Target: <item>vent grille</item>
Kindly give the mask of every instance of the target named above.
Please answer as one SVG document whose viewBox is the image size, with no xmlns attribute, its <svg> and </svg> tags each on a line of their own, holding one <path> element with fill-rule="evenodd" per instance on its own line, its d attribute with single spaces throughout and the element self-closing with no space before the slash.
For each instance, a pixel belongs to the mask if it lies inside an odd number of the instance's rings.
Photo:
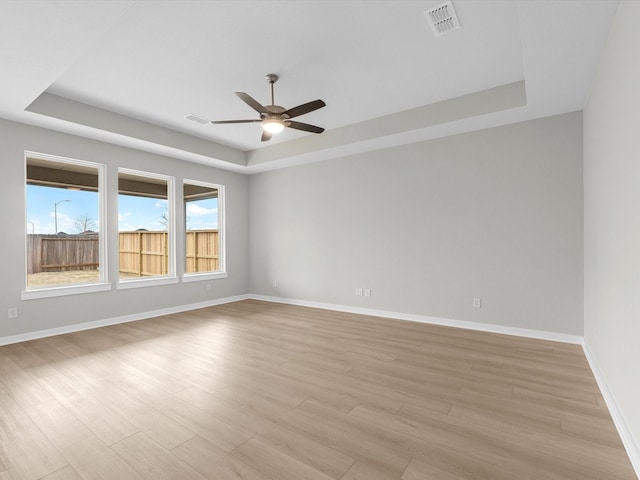
<svg viewBox="0 0 640 480">
<path fill-rule="evenodd" d="M 206 124 L 210 123 L 210 121 L 206 119 L 195 114 L 190 113 L 183 118 L 196 122 L 200 124 Z"/>
<path fill-rule="evenodd" d="M 435 36 L 440 36 L 457 29 L 461 26 L 454 9 L 453 5 L 451 1 L 447 1 L 439 6 L 426 11 L 425 15 Z"/>
</svg>

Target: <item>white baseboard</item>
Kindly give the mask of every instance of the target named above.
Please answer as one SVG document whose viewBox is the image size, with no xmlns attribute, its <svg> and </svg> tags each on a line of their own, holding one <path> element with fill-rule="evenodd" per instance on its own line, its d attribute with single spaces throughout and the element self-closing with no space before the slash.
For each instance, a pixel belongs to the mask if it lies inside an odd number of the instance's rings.
<svg viewBox="0 0 640 480">
<path fill-rule="evenodd" d="M 0 346 L 69 333 L 97 328 L 112 325 L 131 322 L 160 316 L 192 310 L 244 300 L 251 298 L 249 295 L 240 295 L 238 296 L 228 297 L 191 304 L 177 306 L 134 314 L 59 327 L 31 332 L 10 336 L 0 337 Z"/>
<path fill-rule="evenodd" d="M 635 471 L 640 479 L 640 447 L 619 409 L 590 348 L 582 336 L 490 324 L 403 313 L 285 298 L 246 294 L 145 312 L 32 332 L 10 336 L 0 337 L 0 346 L 85 330 L 135 321 L 249 299 L 301 306 L 395 319 L 481 331 L 582 345 L 586 357 L 593 372 Z"/>
<path fill-rule="evenodd" d="M 624 416 L 620 410 L 613 394 L 608 385 L 596 359 L 586 340 L 583 339 L 582 345 L 584 352 L 613 420 L 637 476 L 640 478 L 640 444 L 636 439 L 633 433 L 629 428 Z"/>
<path fill-rule="evenodd" d="M 439 317 L 403 313 L 310 301 L 250 294 L 246 294 L 202 302 L 177 306 L 134 314 L 30 332 L 11 336 L 0 337 L 0 346 L 68 333 L 135 321 L 154 317 L 202 308 L 249 299 L 301 306 L 395 319 L 496 333 L 575 344 L 583 344 L 582 336 L 482 323 L 448 319 Z"/>
<path fill-rule="evenodd" d="M 446 326 L 501 334 L 575 344 L 582 344 L 582 336 L 513 327 L 483 323 L 449 319 L 445 318 L 403 313 L 333 304 L 322 303 L 309 301 L 259 295 L 249 295 L 253 299 L 278 303 L 310 307 L 379 317 Z"/>
</svg>

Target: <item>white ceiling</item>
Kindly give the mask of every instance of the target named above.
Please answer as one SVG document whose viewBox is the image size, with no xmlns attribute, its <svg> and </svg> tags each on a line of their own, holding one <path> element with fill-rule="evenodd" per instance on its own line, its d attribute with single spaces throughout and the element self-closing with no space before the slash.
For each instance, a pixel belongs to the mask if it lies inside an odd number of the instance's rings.
<svg viewBox="0 0 640 480">
<path fill-rule="evenodd" d="M 440 37 L 433 36 L 423 12 L 444 0 L 400 1 L 98 1 L 0 1 L 0 117 L 247 173 L 289 165 L 582 109 L 618 0 L 453 0 L 462 28 Z M 260 124 L 228 125 L 200 125 L 183 118 L 192 112 L 209 119 L 257 118 L 257 114 L 233 94 L 242 90 L 267 105 L 270 93 L 264 75 L 273 72 L 281 76 L 275 87 L 276 103 L 289 108 L 321 97 L 328 105 L 299 119 L 327 129 L 321 136 L 288 129 L 268 142 L 260 142 Z M 515 82 L 525 86 L 520 100 L 512 95 Z M 484 103 L 481 109 L 465 108 L 465 102 Z M 474 93 L 509 85 L 490 95 Z"/>
</svg>

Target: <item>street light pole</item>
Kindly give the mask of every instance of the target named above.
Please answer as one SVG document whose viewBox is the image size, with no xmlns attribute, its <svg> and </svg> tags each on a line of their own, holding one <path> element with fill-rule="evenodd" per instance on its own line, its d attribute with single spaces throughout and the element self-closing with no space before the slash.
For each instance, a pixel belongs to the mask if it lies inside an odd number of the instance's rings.
<svg viewBox="0 0 640 480">
<path fill-rule="evenodd" d="M 70 200 L 63 200 L 56 202 L 54 205 L 54 234 L 56 235 L 58 234 L 57 221 L 57 205 L 64 202 L 70 202 Z"/>
</svg>

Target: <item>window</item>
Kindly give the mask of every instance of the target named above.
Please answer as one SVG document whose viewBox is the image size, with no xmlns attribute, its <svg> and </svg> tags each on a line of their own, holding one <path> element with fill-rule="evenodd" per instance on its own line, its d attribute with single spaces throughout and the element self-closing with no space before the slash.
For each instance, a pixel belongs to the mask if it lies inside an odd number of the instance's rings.
<svg viewBox="0 0 640 480">
<path fill-rule="evenodd" d="M 185 279 L 198 278 L 204 273 L 220 273 L 225 271 L 224 252 L 223 210 L 223 186 L 189 180 L 185 180 L 183 186 L 184 209 L 185 215 Z"/>
<path fill-rule="evenodd" d="M 104 166 L 95 163 L 27 152 L 25 156 L 26 172 L 26 290 L 24 298 L 34 298 L 56 294 L 53 290 L 71 286 L 104 284 L 106 280 L 105 244 L 104 239 L 103 190 Z M 43 295 L 28 295 L 30 290 L 49 291 Z M 67 289 L 63 293 L 73 293 Z"/>
<path fill-rule="evenodd" d="M 120 169 L 118 178 L 119 272 L 120 282 L 159 278 L 175 278 L 174 231 L 174 223 L 172 211 L 174 182 L 172 177 L 124 169 Z"/>
</svg>

